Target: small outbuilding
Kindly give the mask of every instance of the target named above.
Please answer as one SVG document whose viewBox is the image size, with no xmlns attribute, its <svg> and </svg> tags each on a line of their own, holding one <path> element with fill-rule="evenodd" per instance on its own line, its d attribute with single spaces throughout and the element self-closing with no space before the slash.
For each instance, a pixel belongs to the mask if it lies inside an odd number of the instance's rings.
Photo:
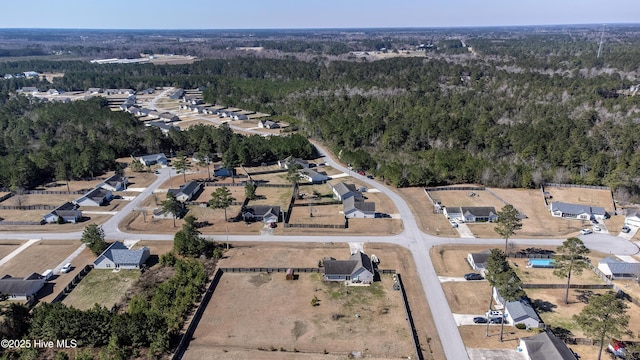
<svg viewBox="0 0 640 360">
<path fill-rule="evenodd" d="M 294 270 L 292 268 L 288 268 L 286 272 L 286 280 L 295 280 Z"/>
</svg>

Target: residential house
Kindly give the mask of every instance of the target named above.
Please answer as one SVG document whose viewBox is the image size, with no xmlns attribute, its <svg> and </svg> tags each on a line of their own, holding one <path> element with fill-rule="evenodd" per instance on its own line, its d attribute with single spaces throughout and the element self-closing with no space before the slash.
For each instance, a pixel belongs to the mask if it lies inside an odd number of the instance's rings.
<svg viewBox="0 0 640 360">
<path fill-rule="evenodd" d="M 529 328 L 539 328 L 544 327 L 544 324 L 535 310 L 526 297 L 515 301 L 506 301 L 500 294 L 497 288 L 493 288 L 493 296 L 497 303 L 503 305 L 506 323 L 507 323 L 513 326 L 520 323 L 525 325 Z"/>
<path fill-rule="evenodd" d="M 257 205 L 244 207 L 241 211 L 242 216 L 245 221 L 261 221 L 265 223 L 276 223 L 279 221 L 280 211 L 280 206 Z"/>
<path fill-rule="evenodd" d="M 181 119 L 176 115 L 168 112 L 164 112 L 159 115 L 159 117 L 162 121 L 167 122 L 171 122 L 178 121 Z"/>
<path fill-rule="evenodd" d="M 281 126 L 277 123 L 273 121 L 269 120 L 260 120 L 258 123 L 258 127 L 262 128 L 271 129 L 279 129 L 280 127 Z"/>
<path fill-rule="evenodd" d="M 471 223 L 476 222 L 493 222 L 497 220 L 497 212 L 494 207 L 443 207 L 443 212 L 446 217 L 450 219 L 456 219 Z"/>
<path fill-rule="evenodd" d="M 59 95 L 64 93 L 64 91 L 55 89 L 49 89 L 48 91 L 47 89 L 47 94 L 50 95 Z"/>
<path fill-rule="evenodd" d="M 349 260 L 337 260 L 332 258 L 323 260 L 324 276 L 324 281 L 349 281 L 355 283 L 360 283 L 369 284 L 373 282 L 375 271 L 370 258 L 365 254 L 359 251 L 350 256 Z"/>
<path fill-rule="evenodd" d="M 317 172 L 317 171 L 310 169 L 304 169 L 300 171 L 300 173 L 301 177 L 310 182 L 316 184 L 325 183 L 330 178 L 326 174 Z"/>
<path fill-rule="evenodd" d="M 309 167 L 309 163 L 305 160 L 300 158 L 296 158 L 292 156 L 290 156 L 282 160 L 279 160 L 278 163 L 279 167 L 283 169 L 288 169 L 295 165 L 299 165 L 302 169 L 308 169 Z"/>
<path fill-rule="evenodd" d="M 177 90 L 172 94 L 169 97 L 170 99 L 177 100 L 183 97 L 185 92 L 184 93 L 184 89 L 180 88 L 179 89 L 175 89 Z"/>
<path fill-rule="evenodd" d="M 353 197 L 358 201 L 364 201 L 362 194 L 356 190 L 355 184 L 348 184 L 341 182 L 332 187 L 332 191 L 338 200 L 343 201 L 348 198 Z"/>
<path fill-rule="evenodd" d="M 163 134 L 168 135 L 170 131 L 174 130 L 176 131 L 180 131 L 179 127 L 162 122 L 154 121 L 150 121 L 145 124 L 145 126 L 159 128 L 162 132 Z"/>
<path fill-rule="evenodd" d="M 487 262 L 490 252 L 490 250 L 486 250 L 479 253 L 468 253 L 467 260 L 469 264 L 473 270 L 482 271 L 486 270 Z"/>
<path fill-rule="evenodd" d="M 217 164 L 215 165 L 214 166 L 214 170 L 213 172 L 215 177 L 230 177 L 233 175 L 233 171 L 232 170 L 222 166 L 218 164 Z"/>
<path fill-rule="evenodd" d="M 81 197 L 75 200 L 75 203 L 79 206 L 102 206 L 107 204 L 113 198 L 112 191 L 97 187 L 92 190 Z"/>
<path fill-rule="evenodd" d="M 27 94 L 35 94 L 39 92 L 38 88 L 36 87 L 22 87 L 22 88 L 17 90 L 17 92 Z"/>
<path fill-rule="evenodd" d="M 155 93 L 155 89 L 153 87 L 149 87 L 151 88 L 148 88 L 142 91 L 142 94 L 146 94 L 148 95 L 153 94 Z"/>
<path fill-rule="evenodd" d="M 550 206 L 551 215 L 555 217 L 569 218 L 581 220 L 589 220 L 594 219 L 603 220 L 606 218 L 607 214 L 604 208 L 600 207 L 595 207 L 587 205 L 565 203 L 561 202 L 552 202 Z"/>
<path fill-rule="evenodd" d="M 192 200 L 202 189 L 202 185 L 196 181 L 190 181 L 188 184 L 181 185 L 179 189 L 169 189 L 168 192 L 173 193 L 178 201 L 183 202 L 187 202 Z"/>
<path fill-rule="evenodd" d="M 568 348 L 564 342 L 548 331 L 545 331 L 533 336 L 522 338 L 521 337 L 518 349 L 524 356 L 525 360 L 577 360 L 577 358 L 572 350 Z"/>
<path fill-rule="evenodd" d="M 154 209 L 152 215 L 153 219 L 172 219 L 174 218 L 174 214 L 167 212 L 160 208 L 156 209 Z M 180 214 L 176 214 L 175 218 L 181 218 L 187 213 L 188 209 L 185 207 L 183 207 L 182 211 Z"/>
<path fill-rule="evenodd" d="M 0 293 L 8 296 L 8 300 L 25 301 L 28 303 L 32 303 L 36 299 L 36 295 L 38 292 L 44 285 L 46 281 L 42 275 L 33 272 L 32 274 L 24 278 L 15 278 L 9 275 L 6 275 L 0 279 Z"/>
<path fill-rule="evenodd" d="M 159 154 L 145 155 L 140 157 L 139 159 L 143 166 L 151 166 L 157 164 L 164 166 L 166 166 L 168 162 L 168 161 L 164 153 L 157 153 Z"/>
<path fill-rule="evenodd" d="M 93 88 L 88 88 L 86 92 L 89 94 L 98 94 L 103 93 L 103 89 L 101 88 L 91 87 Z"/>
<path fill-rule="evenodd" d="M 38 73 L 34 71 L 25 71 L 27 72 L 23 72 L 24 76 L 27 78 L 35 77 L 39 77 L 39 73 Z"/>
<path fill-rule="evenodd" d="M 344 200 L 343 201 L 343 212 L 346 218 L 375 218 L 375 202 L 370 202 L 358 201 L 355 196 L 351 196 Z"/>
<path fill-rule="evenodd" d="M 93 263 L 95 269 L 140 269 L 150 256 L 150 249 L 146 247 L 134 250 L 130 250 L 121 242 L 116 241 L 109 246 Z"/>
<path fill-rule="evenodd" d="M 598 265 L 598 269 L 608 278 L 612 280 L 635 280 L 639 278 L 640 274 L 640 263 L 636 262 L 626 262 L 614 257 L 608 257 L 603 259 L 599 260 Z"/>
<path fill-rule="evenodd" d="M 79 210 L 77 205 L 71 202 L 67 202 L 53 210 L 47 214 L 43 216 L 43 220 L 48 223 L 56 223 L 60 221 L 59 219 L 62 218 L 63 223 L 77 223 L 82 217 L 82 212 Z"/>
<path fill-rule="evenodd" d="M 128 184 L 128 178 L 120 175 L 115 174 L 102 182 L 99 186 L 104 189 L 112 191 L 122 191 L 126 189 Z"/>
</svg>

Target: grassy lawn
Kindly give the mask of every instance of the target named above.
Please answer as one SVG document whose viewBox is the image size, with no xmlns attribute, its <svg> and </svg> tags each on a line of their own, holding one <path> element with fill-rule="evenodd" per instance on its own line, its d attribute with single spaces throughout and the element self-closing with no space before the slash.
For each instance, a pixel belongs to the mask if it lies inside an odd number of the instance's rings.
<svg viewBox="0 0 640 360">
<path fill-rule="evenodd" d="M 79 309 L 88 309 L 97 304 L 110 308 L 121 300 L 127 290 L 140 276 L 140 270 L 122 270 L 118 272 L 114 272 L 111 270 L 92 270 L 78 285 L 71 293 L 68 297 L 63 300 L 66 305 L 75 307 Z"/>
</svg>

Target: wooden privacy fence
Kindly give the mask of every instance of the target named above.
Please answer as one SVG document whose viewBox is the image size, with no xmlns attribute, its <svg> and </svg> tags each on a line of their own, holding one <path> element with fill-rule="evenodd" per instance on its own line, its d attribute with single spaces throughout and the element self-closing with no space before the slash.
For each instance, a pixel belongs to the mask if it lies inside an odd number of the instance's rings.
<svg viewBox="0 0 640 360">
<path fill-rule="evenodd" d="M 399 285 L 402 297 L 407 320 L 411 331 L 411 336 L 413 341 L 415 353 L 416 353 L 417 359 L 424 360 L 420 344 L 418 335 L 410 308 L 408 300 L 400 274 L 396 274 L 397 281 Z"/>
<path fill-rule="evenodd" d="M 26 190 L 22 193 L 25 194 L 35 194 L 48 195 L 46 194 L 55 195 L 74 195 L 78 194 L 82 195 L 94 189 L 80 189 L 82 190 L 72 191 L 63 191 L 41 190 Z"/>
<path fill-rule="evenodd" d="M 527 289 L 565 289 L 567 284 L 534 284 L 528 283 L 526 284 L 522 284 L 522 288 Z M 574 284 L 570 284 L 569 288 L 572 289 L 612 289 L 614 285 L 606 284 L 594 284 L 590 285 Z"/>
<path fill-rule="evenodd" d="M 572 184 L 567 184 L 549 183 L 545 183 L 544 186 L 551 187 L 571 187 L 580 188 L 591 189 L 606 190 L 610 190 L 610 188 L 605 186 L 586 185 Z"/>
<path fill-rule="evenodd" d="M 308 228 L 329 229 L 344 229 L 348 228 L 348 224 L 346 220 L 344 225 L 332 224 L 297 224 L 285 223 L 284 226 L 286 228 Z"/>
<path fill-rule="evenodd" d="M 13 206 L 8 206 L 0 205 L 0 209 L 5 210 L 52 210 L 57 208 L 59 206 L 47 205 L 35 205 Z"/>
<path fill-rule="evenodd" d="M 71 292 L 86 275 L 94 268 L 93 265 L 86 265 L 63 289 L 51 302 L 52 303 L 60 302 L 67 296 L 68 296 Z"/>
<path fill-rule="evenodd" d="M 293 269 L 294 272 L 303 273 L 317 273 L 321 272 L 321 268 L 294 268 L 288 267 L 284 268 L 276 267 L 273 268 L 269 267 L 268 268 L 264 267 L 256 267 L 254 268 L 220 268 L 220 270 L 224 272 L 237 273 L 267 273 L 282 272 L 286 273 L 288 269 Z"/>
<path fill-rule="evenodd" d="M 41 225 L 45 224 L 44 220 L 39 221 L 41 222 L 29 221 L 0 221 L 0 225 Z"/>
</svg>

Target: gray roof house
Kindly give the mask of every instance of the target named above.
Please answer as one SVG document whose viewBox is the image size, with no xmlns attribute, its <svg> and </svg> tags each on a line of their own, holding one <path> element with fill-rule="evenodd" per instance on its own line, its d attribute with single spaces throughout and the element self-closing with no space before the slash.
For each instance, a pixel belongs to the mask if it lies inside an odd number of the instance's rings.
<svg viewBox="0 0 640 360">
<path fill-rule="evenodd" d="M 535 310 L 526 298 L 514 301 L 506 301 L 500 294 L 497 288 L 493 288 L 493 296 L 497 303 L 505 305 L 504 306 L 505 321 L 513 326 L 520 323 L 524 324 L 529 328 L 539 328 L 545 326 Z"/>
<path fill-rule="evenodd" d="M 140 157 L 140 159 L 139 159 L 144 166 L 151 166 L 156 164 L 163 165 L 167 165 L 168 161 L 164 153 L 157 153 L 159 154 L 145 155 Z"/>
<path fill-rule="evenodd" d="M 16 278 L 6 275 L 0 279 L 0 293 L 8 295 L 8 300 L 26 301 L 30 303 L 34 301 L 38 292 L 44 285 L 46 281 L 42 275 L 33 272 L 32 274 L 24 278 Z"/>
<path fill-rule="evenodd" d="M 479 271 L 484 271 L 487 265 L 487 261 L 491 250 L 486 250 L 479 253 L 468 253 L 467 260 L 472 269 Z"/>
<path fill-rule="evenodd" d="M 294 165 L 300 165 L 302 169 L 308 169 L 309 167 L 309 163 L 305 160 L 300 158 L 296 158 L 292 156 L 290 156 L 286 158 L 278 161 L 278 166 L 279 164 L 280 168 L 287 169 Z"/>
<path fill-rule="evenodd" d="M 546 331 L 530 337 L 521 338 L 518 348 L 527 360 L 577 360 L 577 358 L 573 352 L 567 346 L 563 341 L 547 331 Z"/>
<path fill-rule="evenodd" d="M 180 88 L 178 88 L 174 93 L 169 96 L 170 99 L 172 99 L 176 100 L 182 98 L 185 92 L 184 89 Z"/>
<path fill-rule="evenodd" d="M 125 190 L 128 184 L 128 179 L 120 175 L 115 174 L 102 182 L 99 186 L 104 189 L 112 191 L 121 191 Z"/>
<path fill-rule="evenodd" d="M 374 272 L 373 264 L 368 256 L 359 251 L 350 256 L 349 260 L 345 260 L 327 259 L 323 260 L 324 272 L 324 281 L 349 281 L 355 283 L 360 283 L 369 284 L 373 282 Z"/>
<path fill-rule="evenodd" d="M 262 128 L 271 129 L 276 129 L 280 128 L 280 125 L 277 123 L 273 121 L 269 120 L 260 120 L 258 123 L 258 127 Z"/>
<path fill-rule="evenodd" d="M 78 206 L 102 206 L 107 204 L 111 200 L 113 196 L 111 191 L 98 187 L 83 195 L 81 198 L 76 199 L 75 202 Z"/>
<path fill-rule="evenodd" d="M 343 212 L 346 218 L 375 218 L 375 202 L 370 202 L 358 201 L 355 196 L 351 196 L 344 200 L 343 201 Z"/>
<path fill-rule="evenodd" d="M 144 264 L 150 255 L 150 250 L 146 246 L 136 250 L 130 250 L 121 242 L 116 241 L 109 246 L 94 262 L 94 269 L 140 269 Z"/>
<path fill-rule="evenodd" d="M 452 206 L 450 207 L 444 207 L 443 212 L 446 217 L 452 219 L 458 219 L 462 220 L 466 222 L 493 222 L 497 220 L 497 212 L 494 207 L 462 207 Z"/>
<path fill-rule="evenodd" d="M 300 174 L 303 178 L 312 183 L 317 184 L 323 183 L 327 181 L 329 178 L 326 174 L 320 173 L 314 170 L 310 169 L 301 169 Z"/>
<path fill-rule="evenodd" d="M 550 206 L 551 215 L 555 217 L 572 218 L 581 220 L 600 219 L 605 219 L 607 214 L 604 208 L 600 207 L 593 207 L 588 205 L 574 204 L 559 202 L 552 202 Z"/>
<path fill-rule="evenodd" d="M 169 189 L 168 192 L 173 193 L 178 201 L 182 202 L 186 202 L 191 200 L 199 193 L 202 188 L 201 184 L 196 181 L 190 181 L 189 183 L 181 185 L 179 189 Z"/>
<path fill-rule="evenodd" d="M 52 211 L 47 214 L 43 216 L 43 220 L 48 223 L 57 223 L 59 220 L 61 217 L 64 223 L 77 223 L 82 217 L 82 211 L 78 210 L 78 206 L 70 202 L 67 202 Z"/>
<path fill-rule="evenodd" d="M 625 262 L 621 260 L 614 257 L 608 257 L 603 259 L 599 260 L 598 265 L 598 269 L 607 277 L 612 280 L 616 279 L 621 280 L 625 279 L 630 280 L 637 279 L 640 275 L 640 263 L 633 263 Z"/>
<path fill-rule="evenodd" d="M 242 216 L 245 221 L 261 221 L 265 223 L 276 223 L 279 221 L 280 211 L 280 206 L 256 205 L 253 206 L 247 206 L 242 209 Z"/>
<path fill-rule="evenodd" d="M 229 169 L 218 164 L 215 164 L 214 167 L 214 171 L 213 169 L 214 176 L 219 177 L 229 177 L 233 175 L 233 172 Z"/>
<path fill-rule="evenodd" d="M 179 127 L 162 122 L 154 121 L 150 121 L 145 124 L 145 126 L 159 128 L 162 132 L 162 133 L 166 135 L 167 134 L 172 130 L 180 131 Z"/>
<path fill-rule="evenodd" d="M 164 112 L 160 114 L 159 117 L 162 121 L 167 122 L 179 121 L 181 119 L 176 115 L 168 112 Z"/>
<path fill-rule="evenodd" d="M 37 87 L 22 87 L 22 88 L 17 90 L 17 92 L 24 93 L 38 93 L 39 91 Z"/>
<path fill-rule="evenodd" d="M 338 200 L 343 201 L 350 197 L 355 197 L 359 201 L 363 201 L 363 198 L 360 192 L 357 191 L 354 184 L 348 184 L 341 182 L 333 186 L 332 190 Z"/>
</svg>

